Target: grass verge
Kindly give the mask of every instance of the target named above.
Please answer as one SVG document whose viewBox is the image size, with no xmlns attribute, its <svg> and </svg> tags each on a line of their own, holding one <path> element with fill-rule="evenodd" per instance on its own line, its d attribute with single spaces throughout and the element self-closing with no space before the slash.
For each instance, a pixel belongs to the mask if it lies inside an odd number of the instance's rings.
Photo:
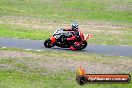
<svg viewBox="0 0 132 88">
<path fill-rule="evenodd" d="M 103 88 L 101 87 L 110 88 L 128 88 L 132 87 L 132 86 L 131 82 L 130 84 L 87 84 L 83 86 L 81 86 L 77 84 L 75 79 L 76 75 L 76 71 L 73 71 L 69 69 L 65 70 L 65 68 L 58 70 L 60 69 L 53 68 L 58 71 L 54 72 L 51 70 L 52 71 L 48 71 L 52 66 L 55 67 L 59 64 L 61 64 L 61 59 L 65 64 L 65 59 L 67 64 L 69 62 L 66 60 L 74 60 L 74 62 L 72 63 L 69 64 L 71 64 L 71 68 L 73 68 L 73 64 L 74 64 L 78 61 L 81 61 L 81 63 L 87 62 L 87 61 L 91 63 L 91 61 L 96 63 L 96 62 L 100 63 L 109 64 L 116 63 L 116 66 L 123 64 L 124 63 L 120 63 L 121 61 L 125 59 L 126 61 L 131 62 L 131 57 L 121 57 L 105 56 L 92 54 L 88 54 L 79 52 L 59 52 L 45 51 L 41 52 L 33 51 L 27 51 L 18 49 L 10 48 L 4 49 L 0 48 L 0 87 L 5 88 L 29 88 L 54 88 L 68 88 L 66 87 L 73 88 Z M 48 63 L 47 59 L 53 65 L 49 64 L 50 67 L 46 68 L 42 65 Z M 4 51 L 7 55 L 5 55 L 3 53 Z M 55 58 L 57 61 L 54 62 L 54 61 Z M 53 61 L 56 65 L 53 64 L 53 63 L 52 63 Z M 97 66 L 96 68 L 92 68 L 94 69 L 98 68 Z M 68 64 L 65 66 L 68 67 Z M 119 64 L 117 63 L 118 61 L 119 63 Z M 130 66 L 128 63 L 127 64 Z M 61 66 L 62 67 L 64 64 Z"/>
<path fill-rule="evenodd" d="M 0 69 L 0 87 L 5 88 L 9 88 L 7 87 L 14 88 L 37 88 L 35 87 L 40 88 L 63 88 L 61 87 L 65 88 L 69 87 L 70 88 L 90 88 L 88 87 L 93 88 L 103 88 L 101 87 L 110 88 L 131 88 L 132 86 L 132 84 L 87 84 L 83 86 L 78 85 L 75 80 L 75 74 L 70 72 L 61 73 L 51 74 L 46 76 L 33 74 L 29 74 L 21 72 L 11 71 L 1 71 Z"/>
</svg>

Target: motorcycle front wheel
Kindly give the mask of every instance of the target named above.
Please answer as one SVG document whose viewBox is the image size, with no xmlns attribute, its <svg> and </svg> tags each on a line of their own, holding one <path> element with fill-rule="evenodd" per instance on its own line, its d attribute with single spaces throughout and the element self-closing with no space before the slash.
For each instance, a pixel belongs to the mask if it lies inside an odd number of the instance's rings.
<svg viewBox="0 0 132 88">
<path fill-rule="evenodd" d="M 50 40 L 50 38 L 46 40 L 45 39 L 44 45 L 46 48 L 50 48 L 53 47 L 52 44 L 52 40 Z"/>
</svg>

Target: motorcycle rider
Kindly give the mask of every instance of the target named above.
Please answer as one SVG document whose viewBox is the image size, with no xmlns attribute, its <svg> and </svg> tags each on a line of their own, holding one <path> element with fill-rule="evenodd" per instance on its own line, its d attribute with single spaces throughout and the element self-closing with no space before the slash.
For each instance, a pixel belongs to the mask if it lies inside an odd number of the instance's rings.
<svg viewBox="0 0 132 88">
<path fill-rule="evenodd" d="M 69 38 L 64 38 L 63 41 L 67 40 L 68 41 L 74 40 L 75 42 L 70 48 L 71 50 L 75 50 L 79 49 L 79 45 L 83 43 L 81 42 L 84 41 L 84 37 L 83 33 L 79 30 L 78 26 L 80 26 L 75 22 L 71 24 L 71 28 L 69 29 L 64 29 L 64 31 L 71 31 L 73 34 L 73 36 Z"/>
</svg>

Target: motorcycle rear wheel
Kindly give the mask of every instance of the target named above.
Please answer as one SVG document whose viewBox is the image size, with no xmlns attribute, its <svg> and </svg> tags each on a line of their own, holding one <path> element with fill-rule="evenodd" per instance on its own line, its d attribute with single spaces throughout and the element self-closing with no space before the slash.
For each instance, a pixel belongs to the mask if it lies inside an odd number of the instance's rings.
<svg viewBox="0 0 132 88">
<path fill-rule="evenodd" d="M 85 49 L 86 48 L 88 43 L 86 42 L 88 41 L 82 41 L 84 42 L 80 45 L 79 50 Z"/>
</svg>

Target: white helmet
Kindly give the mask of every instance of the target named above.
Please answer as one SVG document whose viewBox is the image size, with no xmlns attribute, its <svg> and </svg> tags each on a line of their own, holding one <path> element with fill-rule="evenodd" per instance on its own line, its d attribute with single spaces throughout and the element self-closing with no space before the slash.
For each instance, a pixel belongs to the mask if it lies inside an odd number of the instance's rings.
<svg viewBox="0 0 132 88">
<path fill-rule="evenodd" d="M 77 31 L 78 30 L 78 26 L 80 26 L 75 22 L 74 21 L 71 25 L 71 27 L 73 31 Z"/>
</svg>

